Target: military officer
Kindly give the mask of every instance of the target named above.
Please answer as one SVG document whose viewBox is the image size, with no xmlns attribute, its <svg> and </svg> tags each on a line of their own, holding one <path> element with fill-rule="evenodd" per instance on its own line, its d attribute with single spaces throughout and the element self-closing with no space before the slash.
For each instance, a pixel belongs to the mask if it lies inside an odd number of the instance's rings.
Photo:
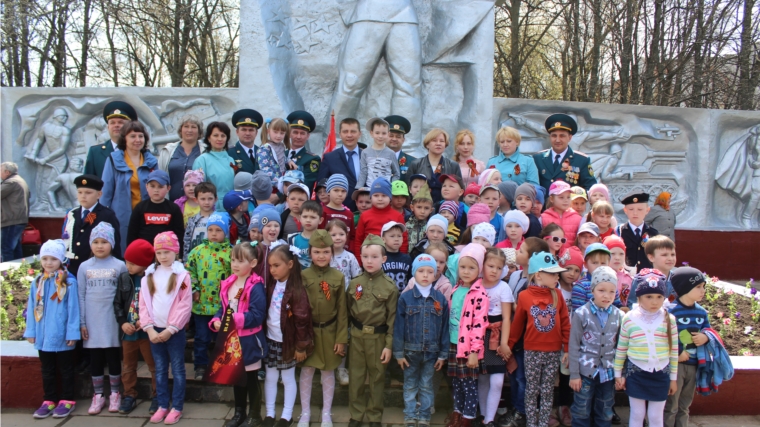
<svg viewBox="0 0 760 427">
<path fill-rule="evenodd" d="M 402 148 L 405 141 L 405 136 L 411 129 L 411 123 L 404 117 L 397 115 L 392 115 L 384 118 L 385 121 L 389 123 L 389 138 L 386 144 L 388 148 L 395 152 L 399 163 L 400 173 L 400 179 L 406 182 L 408 169 L 411 164 L 416 158 L 403 152 Z"/>
<path fill-rule="evenodd" d="M 643 268 L 652 268 L 652 264 L 649 260 L 645 252 L 645 245 L 649 238 L 659 234 L 657 230 L 647 225 L 644 221 L 644 219 L 650 208 L 648 204 L 649 200 L 649 194 L 632 192 L 625 196 L 621 201 L 624 206 L 624 210 L 628 218 L 627 222 L 617 227 L 615 233 L 622 238 L 626 246 L 626 265 L 635 267 L 637 272 Z"/>
<path fill-rule="evenodd" d="M 68 270 L 76 276 L 79 266 L 85 261 L 90 258 L 91 252 L 89 240 L 91 232 L 100 222 L 110 223 L 116 231 L 115 236 L 115 243 L 112 253 L 116 258 L 121 258 L 120 247 L 119 222 L 114 211 L 98 202 L 99 198 L 102 194 L 103 181 L 98 176 L 86 174 L 75 178 L 74 183 L 77 188 L 77 198 L 80 206 L 68 212 L 63 227 L 63 239 L 66 243 L 68 251 L 74 254 L 70 256 Z M 68 222 L 73 220 L 73 226 L 69 226 Z"/>
<path fill-rule="evenodd" d="M 564 181 L 573 186 L 579 186 L 588 191 L 591 186 L 597 183 L 589 157 L 580 152 L 574 152 L 569 146 L 570 141 L 577 130 L 577 124 L 573 118 L 565 114 L 555 114 L 546 119 L 545 127 L 550 136 L 551 149 L 543 150 L 533 155 L 534 160 L 539 173 L 539 184 L 548 192 L 549 188 L 554 181 Z"/>
<path fill-rule="evenodd" d="M 288 169 L 294 169 L 301 170 L 304 175 L 304 184 L 313 192 L 317 177 L 321 162 L 321 158 L 307 150 L 305 146 L 308 141 L 310 134 L 316 127 L 316 123 L 314 118 L 310 113 L 300 110 L 291 113 L 287 116 L 287 120 L 290 126 L 290 142 L 291 146 L 288 152 Z"/>
<path fill-rule="evenodd" d="M 91 146 L 88 151 L 85 164 L 84 173 L 97 176 L 102 176 L 105 164 L 111 153 L 115 151 L 122 126 L 129 121 L 137 121 L 138 117 L 134 108 L 128 103 L 121 101 L 112 101 L 105 105 L 103 112 L 103 116 L 107 124 L 107 129 L 111 140 L 103 144 Z"/>
<path fill-rule="evenodd" d="M 257 156 L 258 148 L 255 144 L 255 140 L 258 134 L 258 131 L 263 122 L 263 117 L 258 111 L 251 109 L 242 109 L 235 112 L 232 117 L 232 123 L 239 141 L 232 148 L 228 149 L 228 155 L 233 158 L 237 166 L 236 171 L 244 171 L 252 174 L 259 168 L 256 160 Z"/>
</svg>

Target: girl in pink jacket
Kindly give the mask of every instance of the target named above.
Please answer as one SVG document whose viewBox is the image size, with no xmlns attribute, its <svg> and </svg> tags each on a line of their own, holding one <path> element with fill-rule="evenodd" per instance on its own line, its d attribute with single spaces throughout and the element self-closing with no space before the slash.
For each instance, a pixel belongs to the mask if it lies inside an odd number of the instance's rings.
<svg viewBox="0 0 760 427">
<path fill-rule="evenodd" d="M 458 269 L 458 280 L 451 297 L 450 326 L 450 346 L 448 362 L 448 375 L 452 377 L 454 405 L 454 411 L 450 416 L 448 425 L 463 427 L 470 427 L 477 414 L 478 398 L 478 375 L 485 372 L 483 362 L 485 347 L 484 343 L 486 331 L 489 325 L 488 318 L 489 299 L 480 279 L 486 250 L 482 245 L 475 243 L 466 245 L 460 254 Z"/>
<path fill-rule="evenodd" d="M 541 221 L 544 227 L 552 223 L 556 223 L 563 229 L 566 241 L 561 248 L 560 253 L 572 245 L 575 240 L 582 218 L 576 211 L 571 208 L 571 186 L 563 181 L 557 181 L 552 183 L 549 191 L 551 207 L 541 214 Z"/>
<path fill-rule="evenodd" d="M 185 377 L 184 354 L 186 338 L 184 329 L 190 318 L 192 305 L 192 294 L 189 274 L 177 259 L 180 250 L 177 236 L 172 231 L 159 233 L 154 240 L 154 245 L 157 262 L 149 267 L 145 272 L 140 291 L 139 308 L 142 329 L 148 333 L 152 353 L 155 363 L 155 374 L 157 398 L 159 407 L 150 419 L 151 423 L 175 424 L 181 419 L 185 393 Z M 169 412 L 169 395 L 168 372 L 170 364 L 173 375 L 173 390 L 171 398 L 172 408 Z"/>
</svg>

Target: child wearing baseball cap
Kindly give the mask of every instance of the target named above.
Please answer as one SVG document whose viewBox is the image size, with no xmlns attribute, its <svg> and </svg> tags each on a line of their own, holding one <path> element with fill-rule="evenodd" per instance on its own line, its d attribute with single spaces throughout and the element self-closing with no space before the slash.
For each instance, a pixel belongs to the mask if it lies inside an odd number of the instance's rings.
<svg viewBox="0 0 760 427">
<path fill-rule="evenodd" d="M 248 190 L 237 191 L 239 190 L 234 190 L 227 193 L 224 197 L 223 202 L 223 206 L 225 210 L 229 215 L 230 220 L 229 237 L 231 243 L 235 243 L 239 240 L 243 242 L 249 241 L 248 233 L 246 233 L 250 220 L 250 216 L 248 213 L 248 205 L 251 198 L 251 192 Z"/>
<path fill-rule="evenodd" d="M 121 235 L 122 253 L 131 242 L 137 239 L 143 239 L 150 242 L 154 240 L 157 235 L 163 232 L 171 231 L 177 236 L 184 236 L 185 226 L 182 211 L 178 205 L 170 201 L 166 197 L 170 189 L 168 174 L 161 170 L 155 170 L 148 175 L 146 186 L 149 198 L 141 201 L 134 206 L 129 221 L 126 240 Z M 180 247 L 180 259 L 183 252 Z"/>
<path fill-rule="evenodd" d="M 566 242 L 562 247 L 563 250 L 572 245 L 575 240 L 582 218 L 576 211 L 571 208 L 571 189 L 570 185 L 563 181 L 557 181 L 551 184 L 549 191 L 549 199 L 552 206 L 541 214 L 541 221 L 544 227 L 552 223 L 557 223 L 564 231 Z"/>
<path fill-rule="evenodd" d="M 383 264 L 383 270 L 388 277 L 396 283 L 399 293 L 403 290 L 412 274 L 412 259 L 409 254 L 399 252 L 403 239 L 403 234 L 407 231 L 404 224 L 391 221 L 384 224 L 381 230 L 381 237 L 385 244 L 386 252 L 386 260 Z"/>
<path fill-rule="evenodd" d="M 580 280 L 575 283 L 572 293 L 572 309 L 573 311 L 579 308 L 592 298 L 592 294 L 590 288 L 591 279 L 593 274 L 596 269 L 602 266 L 608 266 L 610 259 L 610 252 L 608 248 L 600 243 L 593 243 L 586 248 L 584 259 L 584 264 L 587 272 L 582 276 Z M 613 304 L 618 308 L 622 306 L 617 296 Z"/>
</svg>

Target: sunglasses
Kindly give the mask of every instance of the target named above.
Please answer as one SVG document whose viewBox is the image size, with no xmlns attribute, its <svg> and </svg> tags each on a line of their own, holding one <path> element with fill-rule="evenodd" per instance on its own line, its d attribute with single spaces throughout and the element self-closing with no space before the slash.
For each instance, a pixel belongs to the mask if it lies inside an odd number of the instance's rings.
<svg viewBox="0 0 760 427">
<path fill-rule="evenodd" d="M 554 241 L 552 242 L 557 243 L 559 242 L 563 244 L 567 243 L 567 239 L 554 236 L 545 236 L 544 239 L 548 241 Z"/>
</svg>

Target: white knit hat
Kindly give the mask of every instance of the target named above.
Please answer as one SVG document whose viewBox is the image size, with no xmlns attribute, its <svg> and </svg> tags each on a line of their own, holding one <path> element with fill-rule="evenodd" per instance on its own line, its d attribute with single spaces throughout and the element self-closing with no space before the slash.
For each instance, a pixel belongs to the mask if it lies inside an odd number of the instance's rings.
<svg viewBox="0 0 760 427">
<path fill-rule="evenodd" d="M 528 217 L 521 211 L 517 210 L 510 210 L 504 214 L 504 226 L 510 223 L 517 223 L 523 229 L 523 234 L 527 234 L 530 225 Z"/>
<path fill-rule="evenodd" d="M 495 241 L 496 235 L 495 229 L 492 224 L 488 223 L 480 223 L 472 227 L 472 238 L 478 237 L 482 237 L 489 241 L 490 244 L 493 245 Z"/>
<path fill-rule="evenodd" d="M 62 240 L 58 239 L 56 240 L 49 240 L 45 242 L 42 246 L 40 250 L 40 259 L 44 256 L 51 256 L 56 258 L 63 263 L 66 259 L 65 252 L 66 254 L 66 245 Z"/>
</svg>

